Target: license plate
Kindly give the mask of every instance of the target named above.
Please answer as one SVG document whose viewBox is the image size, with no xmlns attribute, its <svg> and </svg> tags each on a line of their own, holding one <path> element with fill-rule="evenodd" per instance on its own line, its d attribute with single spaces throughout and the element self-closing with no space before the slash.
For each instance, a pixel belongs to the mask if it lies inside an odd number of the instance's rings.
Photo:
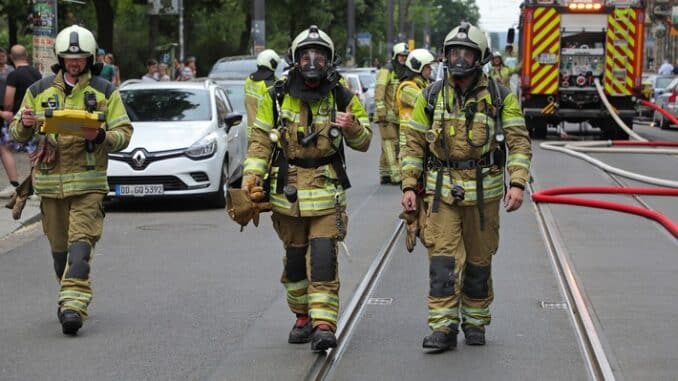
<svg viewBox="0 0 678 381">
<path fill-rule="evenodd" d="M 138 197 L 149 196 L 162 195 L 164 192 L 164 184 L 153 184 L 145 185 L 142 184 L 138 185 L 115 185 L 115 192 L 116 196 L 131 196 Z"/>
</svg>

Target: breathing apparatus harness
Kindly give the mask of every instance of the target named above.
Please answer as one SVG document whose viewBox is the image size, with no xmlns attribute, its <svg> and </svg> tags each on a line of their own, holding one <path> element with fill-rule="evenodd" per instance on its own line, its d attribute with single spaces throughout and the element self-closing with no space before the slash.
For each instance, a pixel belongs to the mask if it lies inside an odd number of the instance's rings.
<svg viewBox="0 0 678 381">
<path fill-rule="evenodd" d="M 484 228 L 484 210 L 483 169 L 495 165 L 503 168 L 506 162 L 506 150 L 505 135 L 501 115 L 503 108 L 503 99 L 508 95 L 509 91 L 506 87 L 498 85 L 493 78 L 489 78 L 488 89 L 495 111 L 495 130 L 494 139 L 500 145 L 495 151 L 487 153 L 477 160 L 450 161 L 450 152 L 445 135 L 445 111 L 452 113 L 449 107 L 447 96 L 448 67 L 445 63 L 443 79 L 426 88 L 423 94 L 428 102 L 424 110 L 432 123 L 439 93 L 442 89 L 443 106 L 440 112 L 441 123 L 443 130 L 443 138 L 439 139 L 440 133 L 430 130 L 426 135 L 427 143 L 435 143 L 442 139 L 442 146 L 445 157 L 444 163 L 433 155 L 427 156 L 425 160 L 427 170 L 438 169 L 432 208 L 432 212 L 438 212 L 441 199 L 443 176 L 443 167 L 447 167 L 449 179 L 452 183 L 452 169 L 475 169 L 477 201 L 481 230 Z M 490 139 L 490 133 L 489 128 L 486 129 L 485 138 L 482 144 L 477 144 L 472 141 L 472 133 L 473 123 L 477 109 L 477 101 L 467 107 L 465 115 L 466 142 L 472 147 L 479 148 L 489 143 Z M 461 186 L 453 184 L 451 192 L 454 199 L 458 201 L 464 201 L 465 190 Z M 460 101 L 460 107 L 464 106 L 464 97 L 457 96 Z"/>
</svg>

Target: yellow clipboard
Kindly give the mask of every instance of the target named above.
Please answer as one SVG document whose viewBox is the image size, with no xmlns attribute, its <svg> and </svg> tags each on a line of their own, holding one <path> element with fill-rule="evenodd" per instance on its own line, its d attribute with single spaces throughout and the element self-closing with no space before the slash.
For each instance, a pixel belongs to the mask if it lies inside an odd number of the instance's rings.
<svg viewBox="0 0 678 381">
<path fill-rule="evenodd" d="M 82 136 L 81 128 L 99 129 L 105 121 L 105 116 L 103 112 L 88 112 L 84 110 L 60 110 L 46 109 L 44 114 L 45 118 L 40 130 L 43 133 L 49 133 Z"/>
</svg>

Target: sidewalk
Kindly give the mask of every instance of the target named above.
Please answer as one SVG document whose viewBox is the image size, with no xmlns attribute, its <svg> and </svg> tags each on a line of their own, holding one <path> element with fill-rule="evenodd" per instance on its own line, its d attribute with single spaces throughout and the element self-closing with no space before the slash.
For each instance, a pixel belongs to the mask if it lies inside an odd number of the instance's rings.
<svg viewBox="0 0 678 381">
<path fill-rule="evenodd" d="M 33 196 L 27 203 L 24 209 L 20 220 L 13 220 L 10 209 L 5 208 L 5 204 L 8 202 L 8 198 L 0 198 L 0 239 L 4 238 L 18 229 L 24 226 L 40 220 L 40 209 L 39 198 Z M 30 161 L 27 152 L 15 152 L 14 156 L 16 163 L 19 181 L 20 183 L 30 172 Z M 0 190 L 9 185 L 9 180 L 4 169 L 0 175 Z"/>
</svg>

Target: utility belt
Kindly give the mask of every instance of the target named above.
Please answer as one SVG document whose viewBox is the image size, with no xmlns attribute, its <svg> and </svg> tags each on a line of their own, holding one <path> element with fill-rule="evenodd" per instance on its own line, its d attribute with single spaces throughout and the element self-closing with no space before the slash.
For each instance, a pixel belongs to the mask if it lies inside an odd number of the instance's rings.
<svg viewBox="0 0 678 381">
<path fill-rule="evenodd" d="M 427 169 L 432 170 L 438 170 L 444 168 L 459 169 L 457 170 L 491 167 L 489 166 L 496 165 L 503 168 L 505 161 L 505 156 L 503 151 L 497 149 L 484 155 L 479 159 L 474 159 L 459 161 L 451 161 L 442 160 L 432 155 L 428 158 L 427 165 Z"/>
<path fill-rule="evenodd" d="M 276 193 L 283 193 L 283 189 L 287 183 L 287 178 L 289 165 L 294 165 L 299 167 L 308 169 L 313 168 L 317 168 L 326 165 L 332 165 L 337 175 L 340 184 L 345 191 L 352 186 L 351 185 L 340 154 L 337 152 L 329 156 L 318 158 L 303 158 L 287 159 L 286 154 L 278 154 L 273 162 L 273 166 L 277 166 L 279 167 L 276 185 Z"/>
</svg>

